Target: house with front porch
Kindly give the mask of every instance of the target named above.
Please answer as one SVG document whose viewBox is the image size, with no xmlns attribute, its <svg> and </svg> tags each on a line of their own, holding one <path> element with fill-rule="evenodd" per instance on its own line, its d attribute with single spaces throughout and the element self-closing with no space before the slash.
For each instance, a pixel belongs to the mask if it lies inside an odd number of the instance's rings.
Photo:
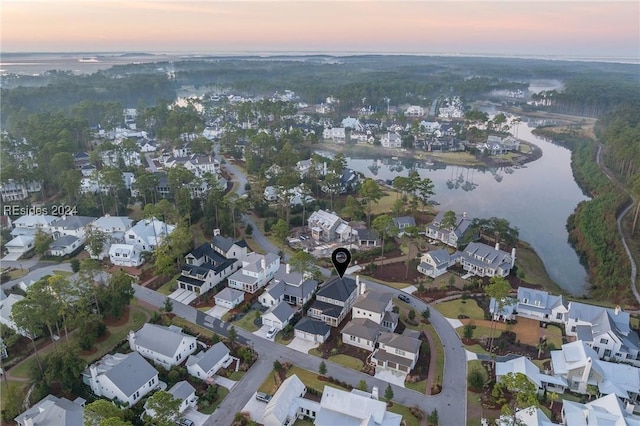
<svg viewBox="0 0 640 426">
<path fill-rule="evenodd" d="M 568 317 L 568 305 L 564 300 L 562 295 L 554 295 L 542 290 L 523 287 L 519 287 L 517 291 L 517 304 L 516 309 L 517 315 L 523 317 L 541 321 L 561 324 L 565 323 Z"/>
<path fill-rule="evenodd" d="M 197 342 L 196 337 L 183 333 L 182 328 L 172 325 L 168 327 L 149 323 L 145 323 L 141 329 L 136 332 L 130 330 L 128 338 L 130 348 L 156 363 L 157 363 L 168 369 L 175 365 L 179 365 L 190 355 L 197 349 Z"/>
<path fill-rule="evenodd" d="M 111 244 L 108 252 L 110 261 L 113 265 L 127 267 L 133 267 L 135 268 L 142 265 L 143 261 L 141 253 L 134 245 L 128 244 L 119 244 Z"/>
<path fill-rule="evenodd" d="M 356 318 L 349 321 L 342 330 L 342 342 L 363 349 L 370 351 L 374 350 L 382 329 L 381 325 L 367 318 Z"/>
<path fill-rule="evenodd" d="M 82 245 L 80 241 L 77 237 L 70 235 L 66 235 L 58 238 L 51 243 L 49 247 L 50 255 L 55 256 L 62 257 L 71 254 L 75 251 L 79 249 Z"/>
<path fill-rule="evenodd" d="M 308 219 L 308 227 L 311 233 L 313 239 L 319 242 L 332 242 L 336 241 L 343 242 L 351 241 L 352 230 L 348 223 L 342 219 L 335 213 L 323 210 L 319 210 L 312 213 Z"/>
<path fill-rule="evenodd" d="M 289 323 L 289 322 L 294 316 L 295 312 L 291 306 L 287 303 L 283 301 L 277 305 L 270 308 L 265 312 L 261 316 L 262 324 L 267 326 L 272 327 L 278 330 L 283 330 Z"/>
<path fill-rule="evenodd" d="M 491 277 L 496 276 L 505 277 L 509 274 L 515 263 L 515 248 L 513 248 L 511 254 L 500 250 L 498 243 L 494 248 L 483 243 L 475 242 L 471 242 L 458 256 L 459 262 L 465 271 L 480 277 Z"/>
<path fill-rule="evenodd" d="M 413 330 L 405 329 L 405 333 L 401 334 L 387 332 L 383 332 L 379 335 L 378 342 L 378 347 L 373 354 L 371 359 L 376 365 L 376 370 L 381 369 L 395 370 L 402 373 L 408 373 L 414 368 L 419 356 L 420 349 L 422 341 L 419 338 L 419 333 Z"/>
<path fill-rule="evenodd" d="M 274 276 L 280 265 L 280 257 L 274 253 L 268 253 L 264 255 L 256 253 L 250 253 L 241 260 L 242 264 L 241 269 L 237 271 L 228 278 L 228 283 L 229 287 L 249 293 L 253 294 L 268 283 Z"/>
<path fill-rule="evenodd" d="M 316 294 L 316 299 L 306 313 L 309 317 L 321 320 L 333 327 L 339 326 L 350 311 L 357 296 L 358 292 L 359 277 L 357 276 L 355 280 L 351 278 L 334 276 L 328 280 Z"/>
<path fill-rule="evenodd" d="M 292 271 L 289 264 L 281 264 L 276 272 L 272 281 L 266 288 L 264 293 L 260 296 L 259 300 L 262 305 L 267 308 L 274 306 L 283 301 L 296 306 L 302 306 L 308 302 L 317 288 L 318 282 L 298 272 Z"/>
<path fill-rule="evenodd" d="M 50 225 L 50 230 L 54 240 L 64 236 L 69 236 L 76 237 L 79 241 L 79 245 L 84 244 L 89 227 L 97 218 L 93 217 L 79 216 L 65 216 Z"/>
<path fill-rule="evenodd" d="M 233 361 L 228 348 L 222 342 L 218 342 L 209 348 L 196 354 L 189 356 L 185 365 L 189 374 L 202 380 L 213 377 L 219 369 L 228 367 Z"/>
<path fill-rule="evenodd" d="M 566 379 L 560 376 L 555 376 L 542 373 L 538 367 L 529 359 L 525 357 L 518 357 L 504 362 L 496 362 L 495 372 L 496 378 L 496 382 L 500 382 L 504 376 L 510 373 L 515 374 L 520 373 L 526 376 L 528 380 L 536 386 L 537 392 L 541 396 L 545 391 L 550 392 L 554 392 L 562 395 L 568 386 Z"/>
<path fill-rule="evenodd" d="M 444 218 L 446 211 L 440 211 L 431 223 L 426 228 L 426 235 L 428 238 L 442 242 L 447 245 L 457 249 L 459 242 L 472 224 L 472 219 L 467 216 L 466 212 L 456 215 L 456 220 L 454 226 L 443 226 Z"/>
<path fill-rule="evenodd" d="M 417 267 L 419 272 L 432 278 L 436 278 L 441 275 L 447 272 L 447 269 L 455 263 L 454 258 L 450 255 L 448 251 L 444 249 L 433 250 L 423 254 Z"/>
</svg>

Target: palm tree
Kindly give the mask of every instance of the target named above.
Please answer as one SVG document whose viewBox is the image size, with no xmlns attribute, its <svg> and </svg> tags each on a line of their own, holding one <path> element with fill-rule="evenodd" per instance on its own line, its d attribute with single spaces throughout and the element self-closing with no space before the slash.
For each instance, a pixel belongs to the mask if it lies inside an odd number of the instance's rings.
<svg viewBox="0 0 640 426">
<path fill-rule="evenodd" d="M 554 402 L 558 400 L 559 399 L 559 395 L 554 391 L 552 391 L 548 396 L 549 401 L 550 399 L 550 409 L 553 409 Z"/>
<path fill-rule="evenodd" d="M 407 254 L 406 265 L 405 280 L 408 276 L 408 272 L 411 260 L 411 255 L 413 242 L 414 242 L 418 235 L 418 228 L 415 226 L 409 226 L 404 228 L 403 233 L 403 237 L 407 243 Z"/>
</svg>

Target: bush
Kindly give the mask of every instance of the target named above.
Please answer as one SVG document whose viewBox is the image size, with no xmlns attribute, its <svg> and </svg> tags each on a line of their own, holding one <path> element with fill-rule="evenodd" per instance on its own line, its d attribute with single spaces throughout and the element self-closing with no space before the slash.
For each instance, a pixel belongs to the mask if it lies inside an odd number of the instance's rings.
<svg viewBox="0 0 640 426">
<path fill-rule="evenodd" d="M 73 272 L 76 273 L 80 271 L 80 261 L 77 259 L 73 259 L 70 261 L 70 265 Z"/>
<path fill-rule="evenodd" d="M 486 382 L 484 374 L 479 369 L 475 368 L 469 372 L 468 377 L 468 382 L 470 387 L 478 390 L 483 388 Z"/>
</svg>

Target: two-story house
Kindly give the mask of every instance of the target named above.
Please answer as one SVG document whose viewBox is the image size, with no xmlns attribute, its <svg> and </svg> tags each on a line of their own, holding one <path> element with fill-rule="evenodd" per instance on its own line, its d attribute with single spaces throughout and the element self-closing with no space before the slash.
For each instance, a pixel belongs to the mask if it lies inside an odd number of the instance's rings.
<svg viewBox="0 0 640 426">
<path fill-rule="evenodd" d="M 109 251 L 111 244 L 120 243 L 124 243 L 125 239 L 124 238 L 125 232 L 129 230 L 133 225 L 133 220 L 125 216 L 110 216 L 108 214 L 97 219 L 89 225 L 89 232 L 94 231 L 98 231 L 106 235 L 107 239 L 102 249 L 99 253 L 93 253 L 88 246 L 86 249 L 89 253 L 91 258 L 100 260 L 109 255 Z"/>
<path fill-rule="evenodd" d="M 142 251 L 150 252 L 154 251 L 157 246 L 161 244 L 165 237 L 172 233 L 176 226 L 167 224 L 154 218 L 141 220 L 125 233 L 125 243 L 135 245 Z"/>
<path fill-rule="evenodd" d="M 167 327 L 154 324 L 146 323 L 141 329 L 136 332 L 130 330 L 128 338 L 130 348 L 156 363 L 160 364 L 167 369 L 180 364 L 197 349 L 197 342 L 196 337 L 183 333 L 181 327 L 171 326 Z"/>
<path fill-rule="evenodd" d="M 196 354 L 189 356 L 186 363 L 187 370 L 189 374 L 202 380 L 213 377 L 220 368 L 227 368 L 234 359 L 230 356 L 230 351 L 222 342 L 218 342 L 209 348 Z"/>
<path fill-rule="evenodd" d="M 228 278 L 228 283 L 229 287 L 249 293 L 254 293 L 258 290 L 266 285 L 274 276 L 280 265 L 280 258 L 277 254 L 271 253 L 264 255 L 256 253 L 250 253 L 242 259 L 242 267 Z"/>
<path fill-rule="evenodd" d="M 421 273 L 433 278 L 435 278 L 446 273 L 447 269 L 455 263 L 455 256 L 450 255 L 448 251 L 444 249 L 440 249 L 438 250 L 433 250 L 423 254 L 417 267 L 417 270 Z"/>
<path fill-rule="evenodd" d="M 436 216 L 431 224 L 426 227 L 426 234 L 428 238 L 442 242 L 452 247 L 457 248 L 458 246 L 458 242 L 467 231 L 472 223 L 472 219 L 468 218 L 466 212 L 461 215 L 456 215 L 456 223 L 452 226 L 443 226 L 443 222 L 446 211 L 440 211 Z"/>
<path fill-rule="evenodd" d="M 60 217 L 49 215 L 24 215 L 13 221 L 13 228 L 11 232 L 11 236 L 26 235 L 34 235 L 38 230 L 49 234 L 53 234 L 51 229 L 54 223 L 61 219 Z"/>
<path fill-rule="evenodd" d="M 404 334 L 399 334 L 388 332 L 382 332 L 378 339 L 378 347 L 372 355 L 372 360 L 376 365 L 376 370 L 380 369 L 395 370 L 404 373 L 408 373 L 414 368 L 419 356 L 421 341 L 419 338 L 419 332 L 405 328 Z"/>
<path fill-rule="evenodd" d="M 493 248 L 483 243 L 476 242 L 472 242 L 459 254 L 456 260 L 460 262 L 464 270 L 477 276 L 484 277 L 500 276 L 505 277 L 509 274 L 515 263 L 515 248 L 513 248 L 511 254 L 500 250 L 498 244 Z"/>
<path fill-rule="evenodd" d="M 137 352 L 126 354 L 120 354 L 106 355 L 99 361 L 89 366 L 82 374 L 84 383 L 89 386 L 95 395 L 118 401 L 131 407 L 148 394 L 159 387 L 158 371 Z"/>
<path fill-rule="evenodd" d="M 63 216 L 61 219 L 53 223 L 50 228 L 54 240 L 49 247 L 50 251 L 53 256 L 64 256 L 72 253 L 78 249 L 86 241 L 88 228 L 92 222 L 96 220 L 96 217 L 74 216 Z"/>
<path fill-rule="evenodd" d="M 278 304 L 283 301 L 295 306 L 302 306 L 310 300 L 318 285 L 318 282 L 298 272 L 291 271 L 290 264 L 281 264 L 276 272 L 272 281 L 266 288 L 264 293 L 260 296 L 259 301 L 264 307 L 269 308 Z"/>
<path fill-rule="evenodd" d="M 307 315 L 313 318 L 321 320 L 331 326 L 336 327 L 340 325 L 351 309 L 358 293 L 359 276 L 355 280 L 346 276 L 342 278 L 335 276 L 328 280 L 316 294 L 316 299 L 308 310 Z"/>
<path fill-rule="evenodd" d="M 640 340 L 637 333 L 630 328 L 630 316 L 628 312 L 624 312 L 619 306 L 613 309 L 595 306 L 573 301 L 568 306 L 567 319 L 565 323 L 565 331 L 567 336 L 575 337 L 593 348 L 601 359 L 627 363 L 640 367 Z"/>
<path fill-rule="evenodd" d="M 397 228 L 397 235 L 401 237 L 404 233 L 404 230 L 409 227 L 415 227 L 416 225 L 415 219 L 411 216 L 402 216 L 393 218 L 393 223 L 396 230 Z"/>
<path fill-rule="evenodd" d="M 244 240 L 233 241 L 233 239 L 215 235 L 210 243 L 205 243 L 193 250 L 185 256 L 185 265 L 183 265 L 181 273 L 177 280 L 178 288 L 194 292 L 200 294 L 204 294 L 219 284 L 226 278 L 238 270 L 241 266 L 240 259 L 247 256 L 247 246 Z"/>
<path fill-rule="evenodd" d="M 84 409 L 80 402 L 85 401 L 80 398 L 76 401 L 71 401 L 63 397 L 59 398 L 50 394 L 19 415 L 14 419 L 18 426 L 39 426 L 43 425 L 70 426 L 83 425 L 83 419 Z"/>
<path fill-rule="evenodd" d="M 343 242 L 350 241 L 352 234 L 351 228 L 347 222 L 340 218 L 337 214 L 323 210 L 319 210 L 312 213 L 308 219 L 308 226 L 313 239 L 317 241 L 330 242 L 338 241 Z"/>
<path fill-rule="evenodd" d="M 523 287 L 519 287 L 517 291 L 517 300 L 516 311 L 518 316 L 548 322 L 564 324 L 568 318 L 568 311 L 567 304 L 563 299 L 563 295 L 552 295 L 545 291 L 541 290 Z"/>
<path fill-rule="evenodd" d="M 127 244 L 114 243 L 110 245 L 108 253 L 110 261 L 113 265 L 127 267 L 133 267 L 135 268 L 143 264 L 142 254 L 135 245 Z"/>
</svg>

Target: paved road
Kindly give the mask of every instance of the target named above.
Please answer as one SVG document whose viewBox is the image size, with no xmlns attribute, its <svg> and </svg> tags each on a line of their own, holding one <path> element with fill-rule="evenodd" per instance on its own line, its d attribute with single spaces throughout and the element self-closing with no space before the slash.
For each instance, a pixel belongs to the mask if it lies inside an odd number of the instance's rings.
<svg viewBox="0 0 640 426">
<path fill-rule="evenodd" d="M 17 262 L 22 264 L 23 267 L 33 269 L 29 273 L 22 277 L 15 280 L 9 281 L 1 285 L 2 290 L 8 289 L 23 281 L 28 282 L 31 280 L 36 281 L 43 277 L 54 273 L 54 271 L 63 271 L 72 272 L 70 263 L 57 263 L 53 265 L 49 263 L 45 264 L 37 263 L 37 261 L 30 261 L 30 263 L 24 262 Z M 3 267 L 10 266 L 4 264 L 9 262 L 3 262 Z M 40 267 L 37 265 L 47 265 Z"/>
</svg>

